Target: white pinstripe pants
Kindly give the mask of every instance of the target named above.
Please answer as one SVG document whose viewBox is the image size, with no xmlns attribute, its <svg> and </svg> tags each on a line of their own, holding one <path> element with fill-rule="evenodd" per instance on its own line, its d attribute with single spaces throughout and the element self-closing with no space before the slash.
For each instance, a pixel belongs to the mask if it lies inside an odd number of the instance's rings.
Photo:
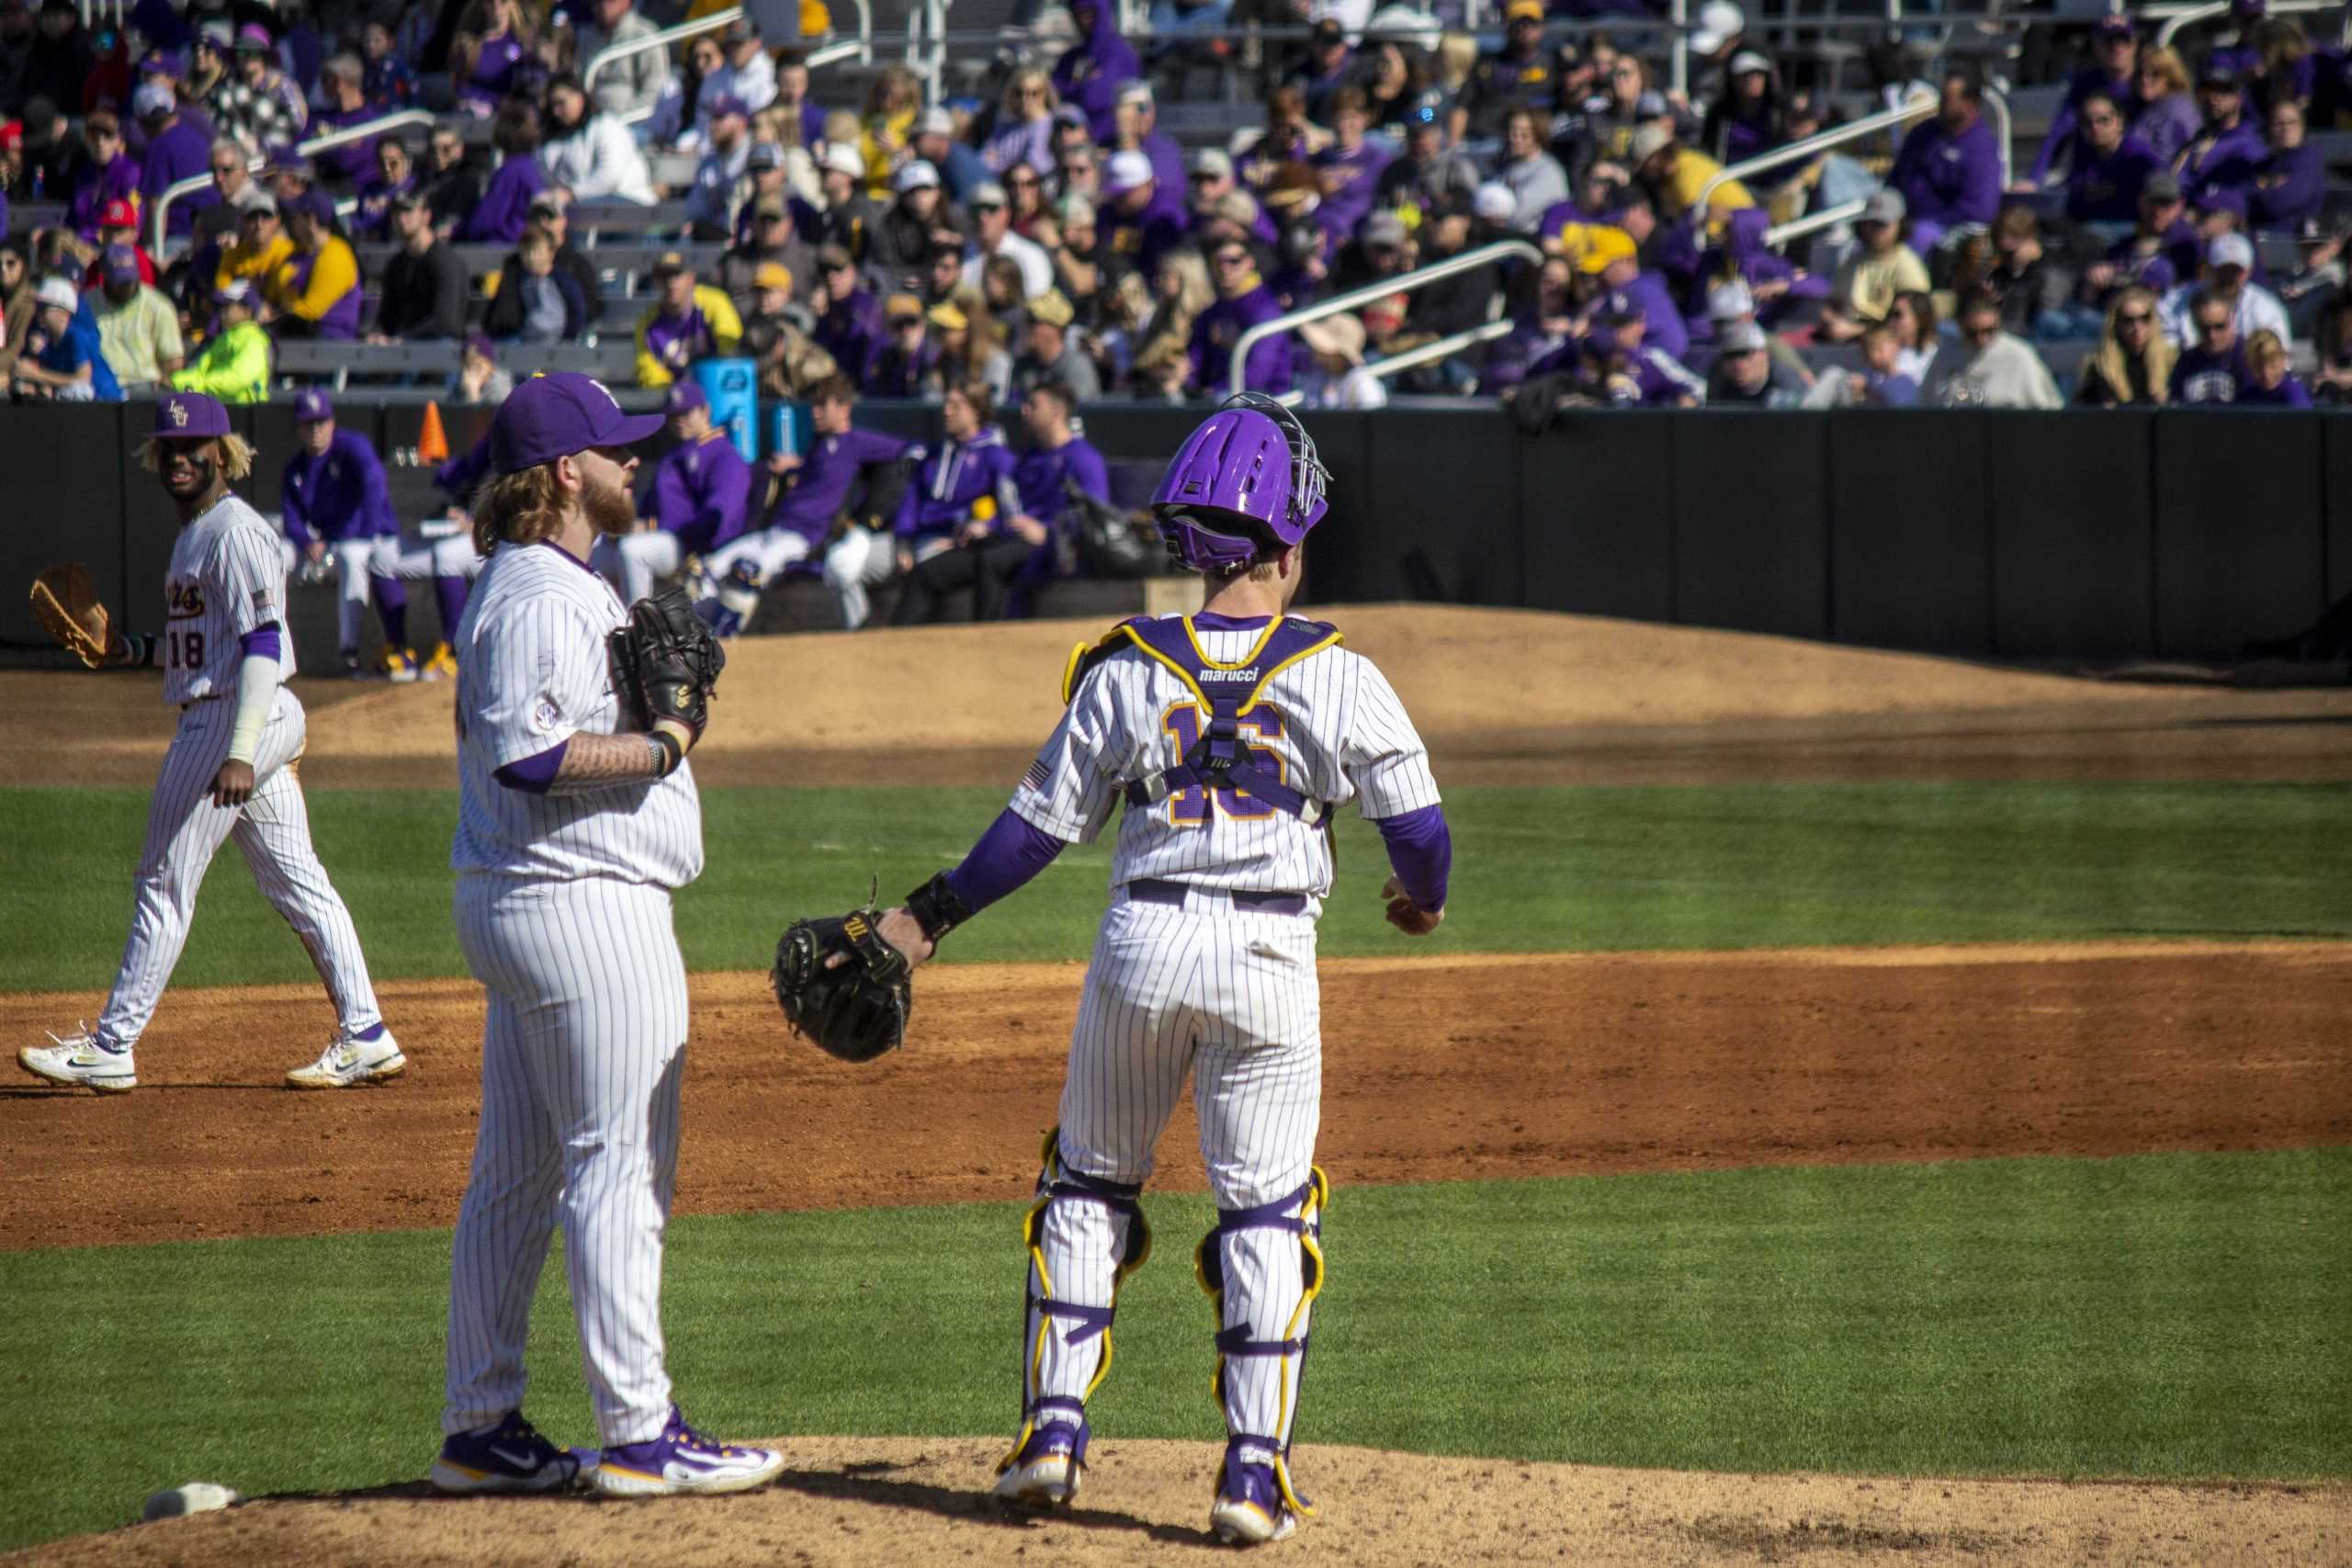
<svg viewBox="0 0 2352 1568">
<path fill-rule="evenodd" d="M 1252 1208 L 1280 1200 L 1307 1182 L 1319 1122 L 1321 1051 L 1315 918 L 1237 911 L 1224 895 L 1194 890 L 1181 908 L 1116 897 L 1102 926 L 1086 976 L 1059 1111 L 1059 1150 L 1069 1168 L 1102 1179 L 1140 1186 L 1154 1169 L 1155 1150 L 1190 1073 L 1211 1193 L 1220 1210 Z M 1300 1241 L 1287 1231 L 1235 1231 L 1226 1240 L 1225 1327 L 1247 1325 L 1252 1340 L 1276 1341 L 1308 1331 L 1305 1314 L 1293 1325 L 1304 1289 Z M 1065 1198 L 1048 1208 L 1042 1244 L 1055 1299 L 1087 1306 L 1110 1305 L 1114 1269 L 1129 1223 L 1101 1202 Z M 1234 1357 L 1226 1378 L 1228 1429 L 1286 1438 L 1301 1356 Z M 1083 1397 L 1099 1366 L 1101 1338 L 1072 1340 L 1060 1329 L 1048 1333 L 1031 1397 Z M 1036 1342 L 1033 1321 L 1023 1348 Z"/>
<path fill-rule="evenodd" d="M 298 699 L 281 685 L 262 733 L 254 760 L 255 793 L 241 809 L 215 807 L 207 794 L 229 750 L 236 705 L 232 695 L 197 703 L 184 710 L 153 793 L 141 863 L 135 879 L 133 916 L 121 963 L 97 1029 L 107 1043 L 127 1048 L 146 1030 L 186 945 L 197 897 L 210 862 L 224 840 L 233 839 L 248 863 L 259 891 L 296 931 L 326 986 L 341 1029 L 356 1032 L 374 1026 L 381 1018 L 351 916 L 314 851 L 296 765 L 306 742 L 306 716 Z"/>
<path fill-rule="evenodd" d="M 605 1445 L 644 1441 L 662 1433 L 672 1399 L 659 1314 L 662 1247 L 676 1177 L 683 1053 L 688 1028 L 687 987 L 666 888 L 603 878 L 552 882 L 460 874 L 454 907 L 462 952 L 487 995 L 481 1121 L 453 1246 L 445 1432 L 473 1430 L 522 1405 L 529 1311 L 555 1223 L 565 1226 L 568 1272 L 592 1401 Z"/>
</svg>

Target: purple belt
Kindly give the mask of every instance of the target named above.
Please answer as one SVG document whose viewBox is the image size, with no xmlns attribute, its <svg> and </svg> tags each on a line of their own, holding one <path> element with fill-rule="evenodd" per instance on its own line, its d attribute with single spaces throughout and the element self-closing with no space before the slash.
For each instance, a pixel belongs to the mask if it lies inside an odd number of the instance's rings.
<svg viewBox="0 0 2352 1568">
<path fill-rule="evenodd" d="M 1235 890 L 1197 889 L 1204 892 L 1226 891 L 1236 908 L 1257 913 L 1295 916 L 1306 913 L 1310 900 L 1306 894 Z M 1193 887 L 1178 881 L 1148 878 L 1135 880 L 1124 885 L 1127 897 L 1133 900 L 1182 908 Z"/>
</svg>

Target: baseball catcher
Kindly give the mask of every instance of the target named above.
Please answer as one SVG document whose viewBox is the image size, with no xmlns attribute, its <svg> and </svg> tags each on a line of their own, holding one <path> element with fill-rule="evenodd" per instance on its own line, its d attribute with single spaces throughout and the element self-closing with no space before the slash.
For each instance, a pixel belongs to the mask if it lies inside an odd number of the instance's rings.
<svg viewBox="0 0 2352 1568">
<path fill-rule="evenodd" d="M 814 958 L 853 984 L 922 964 L 948 934 L 1041 873 L 1068 844 L 1091 842 L 1116 822 L 1111 897 L 1087 970 L 1056 1130 L 1047 1137 L 1021 1241 L 1026 1298 L 1019 1348 L 1018 1427 L 992 1484 L 1003 1503 L 1039 1509 L 1067 1506 L 1086 1479 L 1090 1397 L 1110 1368 L 1118 1294 L 1152 1252 L 1141 1198 L 1162 1134 L 1190 1079 L 1216 1222 L 1194 1247 L 1195 1275 L 1212 1301 L 1216 1393 L 1227 1435 L 1208 1521 L 1220 1539 L 1243 1545 L 1283 1539 L 1311 1511 L 1291 1477 L 1293 1437 L 1317 1300 L 1327 1280 L 1323 1238 L 1330 1187 L 1313 1161 L 1323 1083 L 1316 922 L 1335 886 L 1329 819 L 1349 803 L 1379 828 L 1394 872 L 1378 895 L 1397 931 L 1425 937 L 1445 918 L 1453 846 L 1425 749 L 1395 691 L 1372 662 L 1342 648 L 1337 628 L 1294 615 L 1308 533 L 1325 517 L 1327 472 L 1298 419 L 1272 400 L 1244 393 L 1205 418 L 1174 457 L 1153 499 L 1153 520 L 1170 557 L 1205 578 L 1206 604 L 1194 616 L 1136 617 L 1073 653 L 1062 685 L 1065 712 L 998 818 L 960 864 L 932 878 L 897 908 L 853 917 L 878 941 L 864 952 Z M 798 958 L 777 972 L 787 1010 L 805 1005 Z"/>
</svg>

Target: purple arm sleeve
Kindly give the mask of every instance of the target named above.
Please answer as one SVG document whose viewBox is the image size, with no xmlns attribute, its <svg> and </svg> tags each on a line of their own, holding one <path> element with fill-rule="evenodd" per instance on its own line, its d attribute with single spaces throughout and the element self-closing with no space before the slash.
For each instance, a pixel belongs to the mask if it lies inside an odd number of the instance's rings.
<svg viewBox="0 0 2352 1568">
<path fill-rule="evenodd" d="M 1391 864 L 1409 898 L 1423 911 L 1442 909 L 1447 896 L 1452 853 L 1450 834 L 1442 806 L 1432 806 L 1374 822 L 1385 840 Z"/>
<path fill-rule="evenodd" d="M 243 658 L 260 657 L 282 662 L 281 629 L 277 623 L 272 622 L 241 636 L 240 646 Z"/>
<path fill-rule="evenodd" d="M 559 772 L 569 744 L 568 738 L 548 750 L 506 764 L 495 770 L 493 777 L 504 787 L 538 795 L 548 794 Z"/>
<path fill-rule="evenodd" d="M 1031 825 L 1009 808 L 995 820 L 958 866 L 947 874 L 951 888 L 977 912 L 1020 888 L 1050 863 L 1063 849 L 1065 841 Z"/>
</svg>

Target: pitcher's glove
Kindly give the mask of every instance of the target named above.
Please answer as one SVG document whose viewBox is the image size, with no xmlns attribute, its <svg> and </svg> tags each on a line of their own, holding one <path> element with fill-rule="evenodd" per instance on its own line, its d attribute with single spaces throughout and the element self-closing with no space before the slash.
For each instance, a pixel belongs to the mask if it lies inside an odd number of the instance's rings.
<svg viewBox="0 0 2352 1568">
<path fill-rule="evenodd" d="M 806 1036 L 829 1054 L 846 1062 L 864 1063 L 900 1046 L 911 1008 L 910 968 L 905 956 L 878 933 L 879 911 L 869 907 L 839 918 L 797 920 L 782 934 L 772 976 L 773 989 L 795 1033 Z"/>
<path fill-rule="evenodd" d="M 630 711 L 638 729 L 650 728 L 656 720 L 668 719 L 684 726 L 698 741 L 708 720 L 707 705 L 725 662 L 725 651 L 694 609 L 693 602 L 684 590 L 673 586 L 639 602 L 631 608 L 629 623 L 610 634 L 608 648 L 616 690 Z"/>
<path fill-rule="evenodd" d="M 109 614 L 97 598 L 88 571 L 79 561 L 57 565 L 38 573 L 30 592 L 32 608 L 37 617 L 56 640 L 90 668 L 106 663 L 111 631 Z"/>
</svg>

